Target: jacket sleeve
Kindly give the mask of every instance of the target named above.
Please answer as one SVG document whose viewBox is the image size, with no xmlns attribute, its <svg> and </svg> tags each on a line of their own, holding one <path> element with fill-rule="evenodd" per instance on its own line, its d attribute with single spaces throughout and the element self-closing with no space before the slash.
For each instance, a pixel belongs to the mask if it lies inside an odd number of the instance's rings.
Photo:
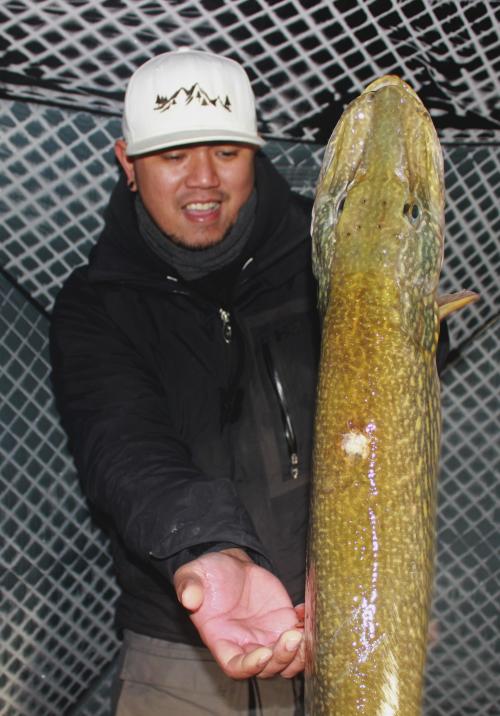
<svg viewBox="0 0 500 716">
<path fill-rule="evenodd" d="M 190 460 L 189 450 L 173 429 L 164 395 L 154 376 L 147 371 L 140 356 L 103 309 L 98 295 L 77 270 L 59 294 L 53 313 L 50 334 L 52 377 L 56 401 L 85 494 L 92 505 L 107 516 L 127 549 L 141 560 L 148 562 L 167 577 L 182 563 L 203 552 L 204 544 L 210 552 L 219 545 L 221 549 L 230 544 L 244 548 L 263 566 L 271 567 L 266 551 L 256 534 L 249 516 L 240 501 L 231 480 L 205 476 Z"/>
</svg>

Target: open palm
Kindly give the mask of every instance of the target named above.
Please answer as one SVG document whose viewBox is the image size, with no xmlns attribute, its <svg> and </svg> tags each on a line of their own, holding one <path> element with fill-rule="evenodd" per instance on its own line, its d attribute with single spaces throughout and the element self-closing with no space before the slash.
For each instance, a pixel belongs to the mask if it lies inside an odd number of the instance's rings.
<svg viewBox="0 0 500 716">
<path fill-rule="evenodd" d="M 202 639 L 225 672 L 234 678 L 244 678 L 254 675 L 266 677 L 280 673 L 285 676 L 292 676 L 302 669 L 301 633 L 297 628 L 298 617 L 285 588 L 273 574 L 252 562 L 243 551 L 234 549 L 207 554 L 181 567 L 175 574 L 175 585 L 180 602 L 191 611 L 191 618 Z"/>
</svg>

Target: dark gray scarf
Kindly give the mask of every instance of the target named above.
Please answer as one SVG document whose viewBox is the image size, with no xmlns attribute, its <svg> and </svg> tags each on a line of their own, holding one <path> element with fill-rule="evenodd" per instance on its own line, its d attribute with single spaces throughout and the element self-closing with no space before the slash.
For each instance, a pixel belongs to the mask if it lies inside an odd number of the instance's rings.
<svg viewBox="0 0 500 716">
<path fill-rule="evenodd" d="M 159 229 L 147 211 L 138 193 L 135 198 L 135 205 L 140 233 L 142 237 L 153 251 L 168 264 L 174 267 L 180 276 L 188 281 L 196 280 L 228 265 L 240 255 L 251 233 L 254 224 L 257 199 L 255 188 L 246 203 L 241 207 L 236 221 L 222 241 L 203 249 L 190 249 L 175 243 Z"/>
</svg>

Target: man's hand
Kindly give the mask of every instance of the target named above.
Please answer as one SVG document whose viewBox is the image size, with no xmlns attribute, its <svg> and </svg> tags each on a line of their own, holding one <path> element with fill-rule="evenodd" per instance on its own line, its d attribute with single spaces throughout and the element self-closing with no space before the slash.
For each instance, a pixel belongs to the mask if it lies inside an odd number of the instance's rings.
<svg viewBox="0 0 500 716">
<path fill-rule="evenodd" d="M 178 598 L 182 605 L 191 612 L 191 618 L 201 637 L 224 672 L 232 678 L 240 679 L 255 676 L 267 678 L 280 674 L 289 679 L 304 669 L 304 653 L 302 630 L 298 625 L 302 612 L 300 607 L 295 610 L 283 585 L 273 574 L 255 564 L 244 551 L 236 548 L 206 554 L 182 566 L 174 574 L 174 584 Z"/>
</svg>

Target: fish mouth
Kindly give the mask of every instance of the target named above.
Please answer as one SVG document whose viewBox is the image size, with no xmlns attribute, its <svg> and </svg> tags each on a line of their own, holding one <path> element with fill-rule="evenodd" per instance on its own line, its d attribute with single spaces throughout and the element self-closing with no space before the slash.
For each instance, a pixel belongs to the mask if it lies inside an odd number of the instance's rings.
<svg viewBox="0 0 500 716">
<path fill-rule="evenodd" d="M 408 84 L 397 75 L 385 75 L 371 82 L 361 93 L 360 97 L 380 90 L 387 87 L 395 87 L 408 93 L 413 99 L 417 100 L 419 104 L 423 104 L 420 98 L 410 85 Z"/>
</svg>

